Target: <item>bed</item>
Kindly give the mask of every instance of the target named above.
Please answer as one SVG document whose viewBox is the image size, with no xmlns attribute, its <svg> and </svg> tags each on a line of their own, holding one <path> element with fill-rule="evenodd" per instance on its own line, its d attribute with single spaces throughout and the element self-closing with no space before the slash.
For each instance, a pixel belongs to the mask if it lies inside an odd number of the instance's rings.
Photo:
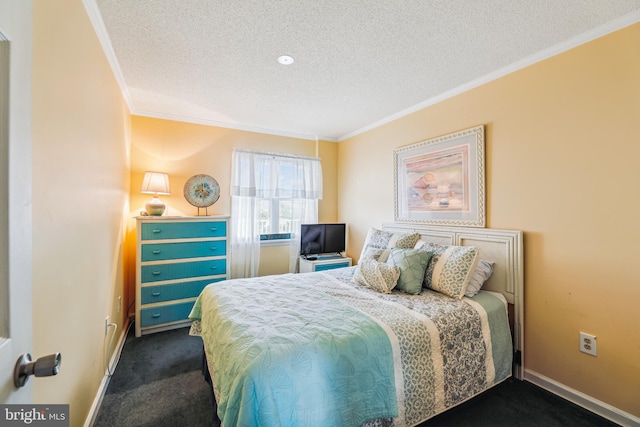
<svg viewBox="0 0 640 427">
<path fill-rule="evenodd" d="M 522 378 L 522 233 L 518 231 L 451 227 L 432 227 L 413 224 L 384 224 L 378 235 L 388 237 L 383 243 L 368 235 L 358 266 L 318 272 L 230 280 L 209 285 L 198 298 L 190 316 L 193 321 L 190 334 L 203 337 L 205 377 L 210 379 L 222 426 L 362 426 L 414 426 L 489 389 L 511 376 Z M 473 271 L 480 259 L 493 265 L 493 272 L 474 297 L 450 295 L 444 279 L 437 282 L 436 275 L 444 276 L 457 252 L 474 255 Z M 383 292 L 366 282 L 369 263 L 381 280 L 397 281 L 397 287 Z M 423 264 L 420 289 L 411 294 L 399 284 L 415 283 L 413 266 Z M 405 247 L 399 247 L 403 237 L 417 235 L 417 243 L 407 240 Z M 432 275 L 431 287 L 422 287 L 425 273 Z M 449 248 L 435 257 L 433 247 Z M 424 263 L 422 251 L 431 252 L 431 259 Z M 389 278 L 375 269 L 383 269 L 394 277 Z M 404 257 L 395 266 L 392 257 Z M 426 266 L 430 261 L 432 265 L 431 274 Z"/>
</svg>

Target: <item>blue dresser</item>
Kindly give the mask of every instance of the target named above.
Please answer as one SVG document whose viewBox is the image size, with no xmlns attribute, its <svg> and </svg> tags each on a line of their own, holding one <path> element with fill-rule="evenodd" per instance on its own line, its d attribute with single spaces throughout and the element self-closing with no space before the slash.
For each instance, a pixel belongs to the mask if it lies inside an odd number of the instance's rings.
<svg viewBox="0 0 640 427">
<path fill-rule="evenodd" d="M 188 316 L 197 296 L 206 285 L 229 278 L 228 237 L 228 216 L 201 216 L 199 217 L 137 217 L 136 279 L 136 295 L 135 332 L 137 337 L 144 334 L 187 326 L 190 322 Z"/>
</svg>

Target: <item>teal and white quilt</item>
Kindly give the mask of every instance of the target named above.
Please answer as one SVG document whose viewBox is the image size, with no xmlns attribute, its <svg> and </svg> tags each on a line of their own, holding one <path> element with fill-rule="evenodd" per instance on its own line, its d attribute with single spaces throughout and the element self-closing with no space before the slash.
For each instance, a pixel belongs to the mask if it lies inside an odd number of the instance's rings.
<svg viewBox="0 0 640 427">
<path fill-rule="evenodd" d="M 511 376 L 512 347 L 505 302 L 490 293 L 480 292 L 476 297 L 457 300 L 427 289 L 419 295 L 408 295 L 395 290 L 392 294 L 381 294 L 353 283 L 352 278 L 355 267 L 322 272 L 230 280 L 209 285 L 198 298 L 190 316 L 193 321 L 191 334 L 202 336 L 222 426 L 358 426 L 372 422 L 378 425 L 413 426 L 466 400 Z"/>
</svg>

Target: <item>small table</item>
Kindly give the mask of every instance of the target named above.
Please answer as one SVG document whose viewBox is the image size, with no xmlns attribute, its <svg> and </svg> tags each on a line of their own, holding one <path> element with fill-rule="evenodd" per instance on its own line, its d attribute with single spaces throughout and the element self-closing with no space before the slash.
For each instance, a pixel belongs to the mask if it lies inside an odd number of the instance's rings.
<svg viewBox="0 0 640 427">
<path fill-rule="evenodd" d="M 300 273 L 305 273 L 346 267 L 350 267 L 352 264 L 352 259 L 348 257 L 343 257 L 342 255 L 320 255 L 311 259 L 300 257 Z"/>
</svg>

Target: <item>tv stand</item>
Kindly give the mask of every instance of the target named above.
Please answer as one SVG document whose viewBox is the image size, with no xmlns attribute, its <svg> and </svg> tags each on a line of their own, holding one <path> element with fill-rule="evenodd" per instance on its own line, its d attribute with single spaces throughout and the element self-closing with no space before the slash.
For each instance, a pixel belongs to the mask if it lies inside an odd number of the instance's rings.
<svg viewBox="0 0 640 427">
<path fill-rule="evenodd" d="M 300 256 L 300 273 L 320 271 L 351 266 L 352 264 L 352 259 L 348 257 L 344 257 L 339 254 L 323 254 L 315 256 L 308 257 Z"/>
</svg>

